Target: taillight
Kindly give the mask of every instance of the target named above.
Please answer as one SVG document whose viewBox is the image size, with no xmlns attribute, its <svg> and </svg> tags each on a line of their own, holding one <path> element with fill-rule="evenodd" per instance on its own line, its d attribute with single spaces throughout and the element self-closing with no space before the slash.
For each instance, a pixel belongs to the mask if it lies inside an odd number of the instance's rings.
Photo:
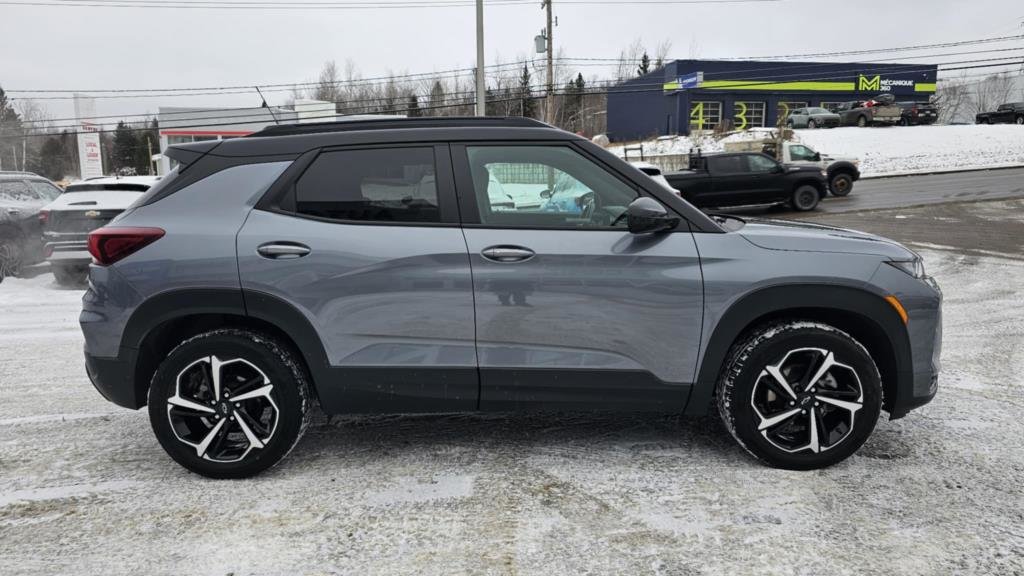
<svg viewBox="0 0 1024 576">
<path fill-rule="evenodd" d="M 159 228 L 127 227 L 112 227 L 96 229 L 88 235 L 88 249 L 96 264 L 106 266 L 112 264 L 139 250 L 164 236 L 165 231 Z"/>
<path fill-rule="evenodd" d="M 50 212 L 49 210 L 41 210 L 38 214 L 38 218 L 41 225 L 45 225 L 49 220 Z"/>
</svg>

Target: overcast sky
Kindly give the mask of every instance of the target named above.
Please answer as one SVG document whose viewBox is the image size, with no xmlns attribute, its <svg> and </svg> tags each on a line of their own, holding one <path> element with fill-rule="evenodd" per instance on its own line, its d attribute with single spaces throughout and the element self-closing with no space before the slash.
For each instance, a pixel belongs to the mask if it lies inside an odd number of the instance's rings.
<svg viewBox="0 0 1024 576">
<path fill-rule="evenodd" d="M 204 10 L 23 6 L 4 5 L 0 7 L 0 86 L 8 90 L 37 89 L 153 88 L 287 83 L 315 79 L 324 61 L 353 59 L 364 77 L 440 70 L 474 66 L 474 11 L 472 7 L 295 11 Z M 775 3 L 704 5 L 560 5 L 554 0 L 558 24 L 555 30 L 556 47 L 570 57 L 614 57 L 636 37 L 653 51 L 659 41 L 672 40 L 672 57 L 720 58 L 865 49 L 935 43 L 1023 33 L 1024 5 L 1020 0 L 911 0 L 886 1 L 786 0 Z M 533 56 L 533 38 L 545 24 L 539 0 L 535 4 L 485 7 L 487 64 Z M 98 100 L 96 114 L 155 112 L 159 105 L 220 106 L 259 105 L 256 95 L 177 97 Z M 52 118 L 73 116 L 70 101 L 42 100 Z M 282 104 L 289 94 L 281 92 L 266 95 L 272 104 Z M 587 76 L 607 72 L 596 68 L 579 68 Z M 986 54 L 945 59 L 985 58 Z M 997 47 L 989 44 L 962 50 Z M 1024 47 L 1020 40 L 1008 46 Z"/>
</svg>

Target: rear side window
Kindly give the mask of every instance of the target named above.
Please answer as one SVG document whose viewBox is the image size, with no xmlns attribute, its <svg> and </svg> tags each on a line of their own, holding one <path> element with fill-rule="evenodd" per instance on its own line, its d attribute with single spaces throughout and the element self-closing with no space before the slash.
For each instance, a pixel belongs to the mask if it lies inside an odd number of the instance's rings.
<svg viewBox="0 0 1024 576">
<path fill-rule="evenodd" d="M 17 202 L 31 202 L 39 199 L 38 195 L 31 190 L 27 184 L 19 180 L 9 180 L 5 181 L 0 181 L 0 201 Z"/>
<path fill-rule="evenodd" d="M 707 159 L 710 172 L 720 174 L 733 174 L 747 172 L 747 163 L 744 157 L 740 156 L 712 156 Z"/>
<path fill-rule="evenodd" d="M 321 154 L 298 180 L 295 189 L 295 211 L 305 215 L 347 221 L 407 222 L 440 222 L 434 152 L 432 147 L 409 147 L 335 151 Z"/>
</svg>

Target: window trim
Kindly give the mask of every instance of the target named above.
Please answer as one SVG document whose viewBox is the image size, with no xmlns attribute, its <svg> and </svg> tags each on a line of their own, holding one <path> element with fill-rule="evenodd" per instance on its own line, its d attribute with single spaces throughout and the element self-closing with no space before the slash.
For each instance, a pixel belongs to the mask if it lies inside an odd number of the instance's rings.
<svg viewBox="0 0 1024 576">
<path fill-rule="evenodd" d="M 458 198 L 460 211 L 463 216 L 462 226 L 466 228 L 504 230 L 573 231 L 608 232 L 629 232 L 623 227 L 533 226 L 488 224 L 481 222 L 479 209 L 469 161 L 467 148 L 471 146 L 488 147 L 510 147 L 514 146 L 533 147 L 559 147 L 568 149 L 589 161 L 601 170 L 630 188 L 640 197 L 650 195 L 632 181 L 615 171 L 609 170 L 605 164 L 570 142 L 548 141 L 495 141 L 481 142 L 452 142 L 451 158 L 455 174 L 455 190 Z M 685 228 L 681 225 L 676 231 L 689 231 L 689 224 Z"/>
<path fill-rule="evenodd" d="M 268 190 L 256 205 L 255 209 L 297 218 L 327 223 L 347 225 L 372 226 L 452 227 L 458 227 L 460 210 L 456 196 L 452 170 L 451 153 L 447 144 L 435 142 L 412 142 L 377 144 L 359 144 L 339 146 L 328 146 L 311 150 L 300 156 Z M 295 188 L 298 181 L 321 155 L 336 152 L 394 148 L 431 148 L 434 154 L 436 186 L 440 219 L 436 222 L 365 220 L 338 219 L 306 214 L 295 211 Z"/>
</svg>

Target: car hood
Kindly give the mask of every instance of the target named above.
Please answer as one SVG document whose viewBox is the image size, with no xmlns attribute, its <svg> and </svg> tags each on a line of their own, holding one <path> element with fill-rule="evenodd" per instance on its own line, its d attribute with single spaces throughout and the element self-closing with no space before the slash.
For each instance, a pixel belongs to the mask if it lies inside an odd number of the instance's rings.
<svg viewBox="0 0 1024 576">
<path fill-rule="evenodd" d="M 747 219 L 745 225 L 737 231 L 747 240 L 758 247 L 773 250 L 822 252 L 835 253 L 849 253 L 875 255 L 895 259 L 906 259 L 914 257 L 914 253 L 897 242 L 872 234 L 829 226 L 799 222 L 776 220 Z"/>
<path fill-rule="evenodd" d="M 63 194 L 47 206 L 47 210 L 86 210 L 95 209 L 100 210 L 125 209 L 141 196 L 144 192 L 122 191 L 82 191 Z"/>
</svg>

